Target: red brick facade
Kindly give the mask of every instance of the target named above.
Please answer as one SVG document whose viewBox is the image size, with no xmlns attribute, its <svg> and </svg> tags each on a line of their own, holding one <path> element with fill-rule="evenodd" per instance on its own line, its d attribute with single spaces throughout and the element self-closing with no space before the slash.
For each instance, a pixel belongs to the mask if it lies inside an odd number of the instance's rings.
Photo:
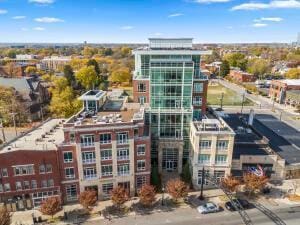
<svg viewBox="0 0 300 225">
<path fill-rule="evenodd" d="M 237 82 L 241 83 L 248 82 L 255 82 L 257 78 L 252 74 L 247 73 L 242 71 L 236 70 L 230 70 L 230 74 L 229 75 L 231 78 L 232 79 Z"/>
<path fill-rule="evenodd" d="M 150 91 L 149 80 L 133 80 L 133 101 L 135 102 L 139 102 L 140 104 L 140 99 L 141 97 L 145 97 L 145 102 L 143 103 L 149 103 L 150 99 Z M 145 88 L 140 88 L 143 87 Z"/>
</svg>

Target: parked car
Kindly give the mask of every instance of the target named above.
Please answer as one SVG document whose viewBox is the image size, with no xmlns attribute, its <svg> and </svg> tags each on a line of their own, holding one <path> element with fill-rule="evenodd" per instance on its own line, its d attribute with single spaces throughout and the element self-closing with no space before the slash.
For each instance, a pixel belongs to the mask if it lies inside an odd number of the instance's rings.
<svg viewBox="0 0 300 225">
<path fill-rule="evenodd" d="M 250 207 L 250 203 L 246 200 L 242 199 L 234 199 L 233 201 L 237 202 L 244 208 L 242 209 L 246 209 Z M 236 209 L 235 208 L 231 202 L 232 201 L 229 201 L 225 203 L 225 208 L 231 211 L 236 211 Z"/>
<path fill-rule="evenodd" d="M 205 204 L 197 207 L 197 211 L 202 214 L 212 213 L 220 211 L 220 210 L 219 206 L 212 202 L 208 202 Z"/>
</svg>

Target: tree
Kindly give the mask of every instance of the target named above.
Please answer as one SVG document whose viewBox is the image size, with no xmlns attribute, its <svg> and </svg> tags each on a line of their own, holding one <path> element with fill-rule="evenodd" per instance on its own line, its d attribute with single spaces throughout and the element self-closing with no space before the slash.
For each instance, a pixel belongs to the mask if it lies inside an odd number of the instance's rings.
<svg viewBox="0 0 300 225">
<path fill-rule="evenodd" d="M 37 73 L 37 68 L 33 66 L 29 66 L 25 69 L 25 73 L 26 73 L 30 75 Z"/>
<path fill-rule="evenodd" d="M 96 191 L 92 190 L 86 190 L 88 191 L 81 192 L 79 196 L 79 201 L 82 206 L 87 210 L 91 209 L 89 208 L 95 205 L 97 201 L 97 195 Z"/>
<path fill-rule="evenodd" d="M 51 197 L 49 198 L 48 198 L 44 201 L 43 201 L 41 205 L 40 210 L 44 215 L 50 215 L 53 219 L 54 214 L 55 214 L 61 210 L 61 202 L 59 198 L 57 197 Z"/>
<path fill-rule="evenodd" d="M 258 190 L 262 190 L 266 185 L 268 181 L 268 178 L 265 176 L 258 176 L 252 173 L 245 173 L 243 176 L 243 181 L 245 186 L 245 190 L 249 193 L 249 196 L 253 194 L 254 192 Z"/>
<path fill-rule="evenodd" d="M 124 67 L 120 67 L 122 68 L 119 68 L 115 70 L 113 70 L 110 77 L 110 81 L 115 82 L 121 83 L 124 82 L 129 82 L 131 77 L 130 71 L 129 68 Z"/>
<path fill-rule="evenodd" d="M 230 72 L 230 66 L 228 62 L 229 61 L 224 60 L 223 62 L 222 60 L 222 63 L 220 67 L 220 76 L 222 77 L 226 77 Z"/>
<path fill-rule="evenodd" d="M 5 208 L 7 207 L 1 207 L 0 210 L 0 225 L 10 225 L 11 223 L 11 213 Z"/>
<path fill-rule="evenodd" d="M 191 175 L 189 163 L 188 162 L 186 163 L 185 164 L 183 168 L 181 176 L 183 181 L 188 184 L 190 185 L 191 183 L 192 177 Z"/>
<path fill-rule="evenodd" d="M 68 85 L 73 86 L 74 82 L 75 82 L 75 78 L 73 70 L 71 66 L 69 65 L 65 65 L 63 69 L 64 76 L 67 80 L 68 81 Z"/>
<path fill-rule="evenodd" d="M 233 67 L 237 67 L 244 63 L 245 61 L 245 55 L 241 53 L 228 53 L 230 54 L 226 54 L 223 59 L 229 62 L 229 65 Z"/>
<path fill-rule="evenodd" d="M 94 88 L 96 83 L 98 82 L 98 77 L 96 72 L 94 66 L 86 66 L 82 68 L 75 74 L 76 78 L 83 86 L 86 90 Z"/>
<path fill-rule="evenodd" d="M 173 180 L 169 180 L 167 183 L 166 189 L 167 191 L 170 195 L 176 202 L 179 198 L 183 198 L 187 196 L 188 194 L 188 188 L 186 184 L 182 181 L 179 179 L 171 179 Z"/>
<path fill-rule="evenodd" d="M 15 50 L 11 49 L 7 52 L 7 57 L 12 58 L 16 58 L 16 54 L 17 54 Z"/>
<path fill-rule="evenodd" d="M 289 79 L 300 79 L 300 69 L 298 68 L 292 68 L 290 69 L 286 72 L 285 77 Z"/>
<path fill-rule="evenodd" d="M 139 196 L 141 204 L 148 207 L 152 205 L 155 201 L 156 199 L 155 195 L 156 197 L 155 187 L 151 185 L 143 185 L 140 191 L 139 192 Z"/>
<path fill-rule="evenodd" d="M 225 189 L 230 191 L 231 192 L 235 192 L 238 188 L 241 183 L 239 180 L 234 177 L 230 176 L 227 177 L 222 180 L 222 185 Z"/>
<path fill-rule="evenodd" d="M 157 164 L 154 163 L 152 167 L 151 165 L 151 184 L 155 186 L 158 189 L 160 189 L 161 185 L 161 182 L 159 173 L 158 169 Z"/>
<path fill-rule="evenodd" d="M 95 71 L 99 77 L 101 71 L 100 70 L 98 62 L 94 59 L 90 59 L 87 63 L 87 66 L 94 66 Z"/>
<path fill-rule="evenodd" d="M 50 90 L 52 96 L 49 108 L 53 115 L 57 117 L 62 117 L 67 118 L 73 115 L 77 112 L 79 111 L 82 106 L 82 104 L 76 97 L 73 89 L 69 86 L 68 87 L 68 82 L 66 78 L 62 77 L 58 78 L 54 78 L 53 86 Z"/>
<path fill-rule="evenodd" d="M 117 186 L 119 187 L 114 188 L 111 193 L 111 199 L 113 203 L 114 204 L 120 209 L 123 204 L 127 201 L 129 200 L 128 191 L 122 187 L 121 186 Z"/>
<path fill-rule="evenodd" d="M 248 62 L 247 71 L 252 74 L 256 76 L 262 76 L 271 71 L 271 69 L 270 62 L 266 60 L 262 59 L 253 59 Z"/>
<path fill-rule="evenodd" d="M 214 51 L 213 49 L 212 54 L 208 55 L 204 55 L 203 61 L 208 64 L 216 61 L 220 61 L 221 59 L 221 58 L 219 54 L 215 49 Z"/>
</svg>

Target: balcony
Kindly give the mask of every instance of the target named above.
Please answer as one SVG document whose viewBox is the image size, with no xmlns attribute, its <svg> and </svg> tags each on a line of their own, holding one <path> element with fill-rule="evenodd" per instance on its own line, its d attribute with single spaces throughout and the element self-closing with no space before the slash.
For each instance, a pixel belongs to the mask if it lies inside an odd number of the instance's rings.
<svg viewBox="0 0 300 225">
<path fill-rule="evenodd" d="M 92 164 L 96 163 L 96 158 L 92 158 L 90 159 L 83 159 L 82 162 L 84 164 Z"/>
<path fill-rule="evenodd" d="M 118 176 L 126 176 L 130 175 L 130 171 L 129 170 L 127 171 L 120 171 L 118 172 Z"/>
<path fill-rule="evenodd" d="M 124 155 L 122 156 L 117 156 L 117 160 L 129 160 L 129 155 Z"/>
<path fill-rule="evenodd" d="M 86 180 L 91 180 L 97 178 L 97 174 L 91 174 L 89 175 L 85 175 L 84 178 Z"/>
</svg>

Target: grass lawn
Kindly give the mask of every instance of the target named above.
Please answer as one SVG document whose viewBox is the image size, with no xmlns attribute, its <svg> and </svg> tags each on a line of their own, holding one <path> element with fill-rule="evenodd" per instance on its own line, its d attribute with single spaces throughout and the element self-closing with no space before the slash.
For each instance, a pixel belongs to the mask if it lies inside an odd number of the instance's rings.
<svg viewBox="0 0 300 225">
<path fill-rule="evenodd" d="M 239 94 L 238 94 L 232 90 L 225 87 L 219 84 L 212 86 L 208 86 L 208 98 L 207 96 L 208 104 L 211 105 L 220 105 L 220 100 L 222 93 L 224 93 L 223 104 L 224 106 L 228 105 L 235 106 L 239 106 L 242 104 L 242 100 L 243 96 Z M 244 106 L 248 106 L 253 105 L 253 102 L 250 100 L 246 98 L 245 97 Z"/>
</svg>

